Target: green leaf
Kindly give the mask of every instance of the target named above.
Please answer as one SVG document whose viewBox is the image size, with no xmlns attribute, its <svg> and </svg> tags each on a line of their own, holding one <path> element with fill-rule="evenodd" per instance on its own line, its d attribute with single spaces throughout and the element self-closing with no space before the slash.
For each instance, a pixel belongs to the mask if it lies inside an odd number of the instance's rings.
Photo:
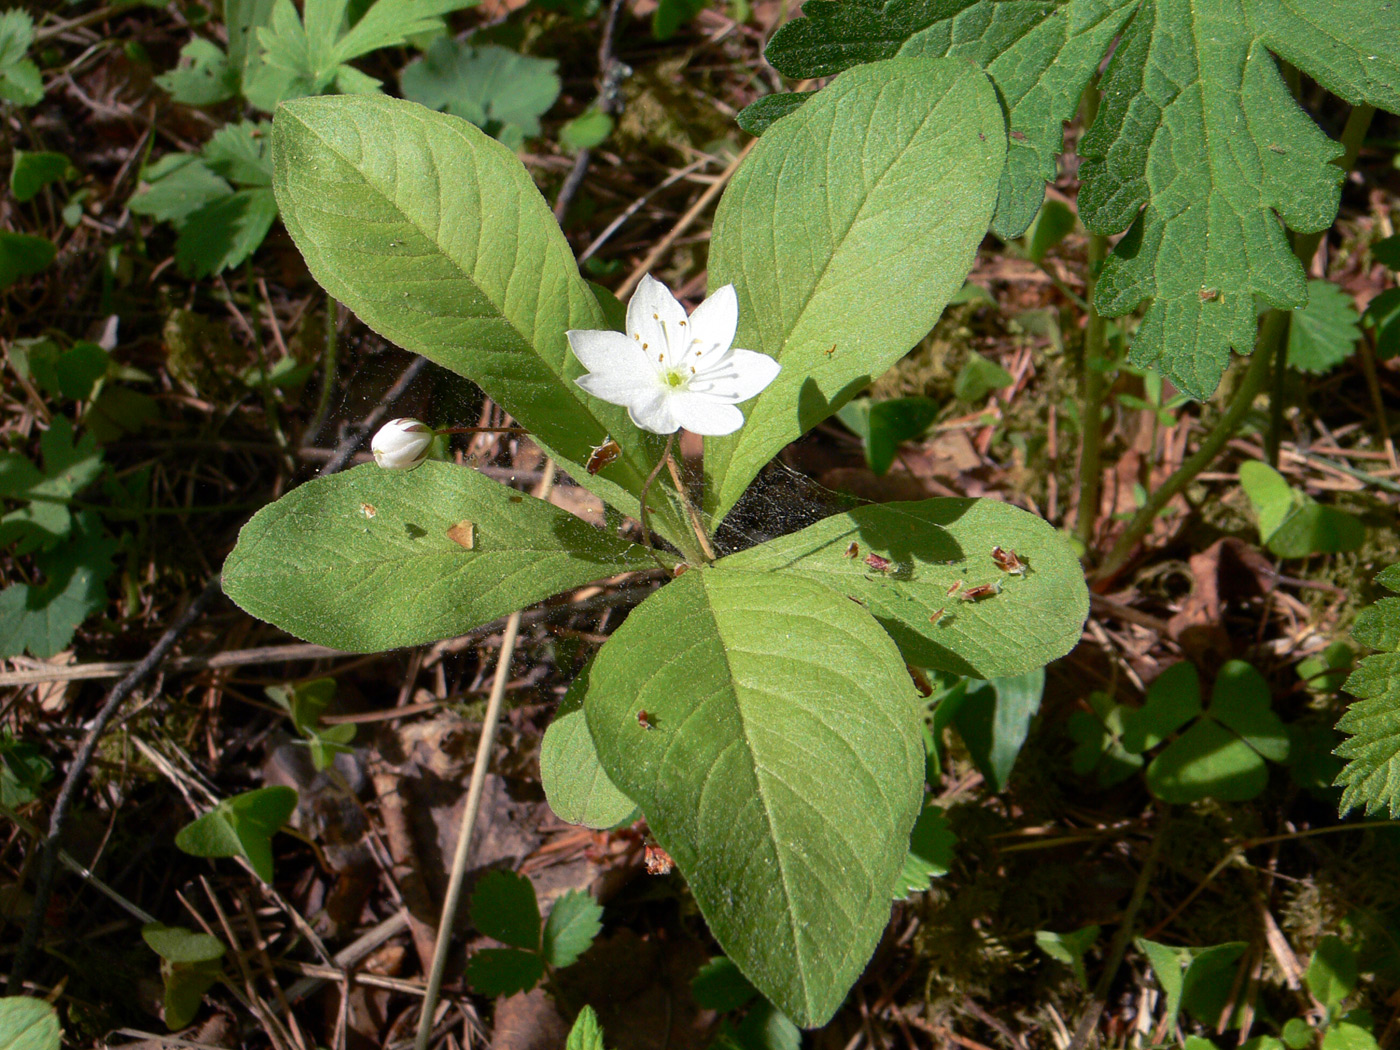
<svg viewBox="0 0 1400 1050">
<path fill-rule="evenodd" d="M 887 472 L 893 462 L 897 447 L 904 442 L 921 437 L 938 416 L 941 406 L 929 398 L 915 397 L 871 402 L 869 409 L 865 450 L 867 462 L 873 472 L 881 475 Z"/>
<path fill-rule="evenodd" d="M 588 687 L 591 663 L 582 670 L 571 684 L 545 734 L 540 749 L 541 780 L 549 806 L 556 816 L 569 823 L 600 830 L 614 827 L 634 819 L 637 812 L 636 804 L 616 788 L 601 766 L 583 711 L 583 703 Z"/>
<path fill-rule="evenodd" d="M 994 390 L 1010 386 L 1014 381 L 1013 377 L 1000 365 L 973 351 L 955 378 L 954 393 L 959 400 L 971 403 L 979 402 Z"/>
<path fill-rule="evenodd" d="M 614 126 L 613 118 L 601 109 L 591 108 L 578 116 L 565 123 L 560 130 L 559 142 L 561 146 L 570 151 L 577 151 L 595 148 L 603 143 L 612 133 Z"/>
<path fill-rule="evenodd" d="M 734 963 L 725 956 L 713 956 L 696 974 L 691 982 L 691 991 L 697 1005 L 704 1009 L 724 1013 L 737 1010 L 758 995 L 757 991 Z"/>
<path fill-rule="evenodd" d="M 954 722 L 974 762 L 994 793 L 1005 788 L 1017 756 L 1027 737 L 1032 719 L 1039 708 L 1044 691 L 1045 669 L 1041 667 L 1016 676 L 996 678 L 971 686 Z"/>
<path fill-rule="evenodd" d="M 1182 804 L 1212 798 L 1224 801 L 1244 801 L 1256 797 L 1267 786 L 1268 774 L 1264 760 L 1241 739 L 1212 719 L 1203 717 L 1152 760 L 1146 771 L 1147 785 L 1156 797 L 1166 802 Z"/>
<path fill-rule="evenodd" d="M 211 41 L 196 36 L 181 49 L 178 67 L 155 79 L 156 84 L 169 93 L 175 102 L 195 106 L 212 105 L 232 98 L 238 93 L 241 72 L 229 62 L 229 56 Z"/>
<path fill-rule="evenodd" d="M 1326 373 L 1350 357 L 1361 337 L 1359 326 L 1360 319 L 1351 296 L 1329 280 L 1311 280 L 1307 282 L 1308 305 L 1291 313 L 1287 353 L 1289 366 L 1300 371 L 1315 374 Z"/>
<path fill-rule="evenodd" d="M 0 231 L 0 291 L 8 287 L 23 277 L 39 273 L 50 265 L 56 254 L 56 246 L 44 237 L 32 235 Z"/>
<path fill-rule="evenodd" d="M 0 1050 L 59 1050 L 62 1034 L 56 1011 L 52 1005 L 44 1000 L 25 996 L 0 997 Z M 5 27 L 0 21 L 0 32 Z"/>
<path fill-rule="evenodd" d="M 1302 1018 L 1295 1017 L 1288 1020 L 1281 1029 L 1282 1042 L 1291 1050 L 1304 1050 L 1313 1045 L 1316 1038 L 1316 1031 Z"/>
<path fill-rule="evenodd" d="M 736 345 L 768 354 L 783 364 L 777 379 L 745 407 L 747 423 L 733 436 L 705 439 L 706 509 L 720 520 L 774 453 L 828 416 L 902 356 L 932 328 L 947 301 L 962 285 L 991 215 L 1004 149 L 1002 116 L 990 83 L 973 66 L 954 60 L 895 59 L 845 72 L 761 138 L 724 193 L 715 218 L 709 261 L 710 289 L 734 283 L 740 304 Z"/>
<path fill-rule="evenodd" d="M 937 498 L 918 502 L 871 505 L 827 518 L 803 530 L 729 556 L 720 564 L 745 570 L 797 575 L 816 580 L 862 604 L 889 632 L 910 664 L 976 677 L 1005 678 L 1031 671 L 1068 652 L 1079 641 L 1089 602 L 1081 568 L 1070 543 L 1043 520 L 1014 506 L 990 499 Z M 1028 569 L 1022 577 L 1004 573 L 989 554 L 995 545 L 1016 553 Z M 990 583 L 1000 584 L 1001 592 L 974 602 L 961 599 L 957 594 Z M 875 571 L 865 559 L 874 554 L 891 562 L 888 571 Z"/>
<path fill-rule="evenodd" d="M 661 41 L 670 39 L 680 27 L 700 13 L 706 7 L 706 0 L 659 0 L 652 17 L 652 32 L 655 39 Z"/>
<path fill-rule="evenodd" d="M 1241 484 L 1258 514 L 1261 537 L 1272 552 L 1280 557 L 1305 557 L 1321 553 L 1335 553 L 1358 549 L 1365 540 L 1365 528 L 1360 520 L 1346 512 L 1319 504 L 1305 493 L 1293 489 L 1277 471 L 1262 462 L 1250 461 L 1241 465 L 1239 473 Z"/>
<path fill-rule="evenodd" d="M 191 215 L 208 205 L 232 194 L 232 188 L 196 154 L 169 154 L 146 170 L 142 177 L 146 185 L 129 200 L 128 206 L 134 213 L 179 226 Z"/>
<path fill-rule="evenodd" d="M 1356 955 L 1350 947 L 1337 936 L 1329 935 L 1320 940 L 1309 965 L 1306 976 L 1308 988 L 1312 994 L 1330 1013 L 1335 1011 L 1355 989 L 1358 981 L 1358 967 Z"/>
<path fill-rule="evenodd" d="M 1093 233 L 1110 234 L 1132 227 L 1109 259 L 1097 290 L 1099 308 L 1109 317 L 1123 314 L 1152 298 L 1132 349 L 1133 362 L 1161 368 L 1181 389 L 1199 398 L 1214 391 L 1232 347 L 1250 353 L 1255 335 L 1255 295 L 1285 309 L 1305 304 L 1304 274 L 1288 247 L 1282 224 L 1304 233 L 1326 228 L 1336 213 L 1341 170 L 1328 163 L 1341 153 L 1297 106 L 1284 84 L 1271 51 L 1349 102 L 1400 110 L 1400 30 L 1383 0 L 1338 4 L 1330 0 L 1070 0 L 1062 4 L 1006 3 L 993 0 L 814 0 L 803 8 L 808 17 L 789 23 L 775 35 L 765 54 L 789 77 L 821 76 L 894 55 L 958 55 L 978 63 L 991 76 L 1007 106 L 1011 136 L 995 227 L 1001 237 L 1019 236 L 1040 203 L 1043 182 L 1053 176 L 1063 128 L 1110 43 L 1122 32 L 1102 85 L 1104 104 L 1081 144 L 1080 218 Z"/>
<path fill-rule="evenodd" d="M 691 568 L 631 613 L 595 659 L 585 711 L 603 766 L 620 789 L 638 801 L 658 842 L 676 861 L 720 946 L 759 990 L 802 1025 L 817 1026 L 830 1018 L 865 965 L 889 918 L 889 902 L 921 804 L 923 749 L 908 673 L 895 647 L 862 610 L 842 594 L 796 576 L 735 571 L 722 566 Z M 651 730 L 638 723 L 638 711 L 646 710 Z"/>
<path fill-rule="evenodd" d="M 542 955 L 548 964 L 557 969 L 570 966 L 589 949 L 602 927 L 603 908 L 586 891 L 570 890 L 556 900 L 544 925 L 542 941 Z"/>
<path fill-rule="evenodd" d="M 73 519 L 66 504 L 98 479 L 103 469 L 102 455 L 91 432 L 75 441 L 73 424 L 65 417 L 56 415 L 40 440 L 43 470 L 37 470 L 27 458 L 17 452 L 0 452 L 0 497 L 29 502 L 29 506 L 7 514 L 0 521 L 0 544 L 19 538 L 17 553 L 28 553 L 39 547 L 52 547 L 71 533 Z M 95 525 L 91 533 L 95 537 L 101 532 Z"/>
<path fill-rule="evenodd" d="M 1069 735 L 1076 743 L 1071 762 L 1073 770 L 1080 775 L 1095 773 L 1099 787 L 1109 787 L 1130 777 L 1145 764 L 1141 755 L 1127 750 L 1122 741 L 1130 708 L 1115 703 L 1104 693 L 1093 691 L 1088 698 L 1093 712 L 1075 711 L 1070 716 L 1067 727 Z"/>
<path fill-rule="evenodd" d="M 957 837 L 952 831 L 944 809 L 936 803 L 926 803 L 911 833 L 909 850 L 893 893 L 894 899 L 904 899 L 915 893 L 926 891 L 932 879 L 946 875 L 951 867 Z"/>
<path fill-rule="evenodd" d="M 497 45 L 472 46 L 444 36 L 433 42 L 424 56 L 408 64 L 401 73 L 400 81 L 404 97 L 435 110 L 444 111 L 469 121 L 496 137 L 505 139 L 500 130 L 514 127 L 526 138 L 540 135 L 540 117 L 553 105 L 561 89 L 556 61 L 526 56 Z M 600 113 L 610 129 L 611 119 Z"/>
<path fill-rule="evenodd" d="M 1364 806 L 1367 815 L 1388 810 L 1392 819 L 1400 815 L 1400 598 L 1384 597 L 1358 615 L 1352 634 L 1359 644 L 1386 651 L 1363 658 L 1343 687 L 1356 698 L 1335 727 L 1350 736 L 1334 752 L 1348 761 L 1335 783 L 1344 789 L 1340 805 L 1342 816 L 1357 806 Z M 1400 566 L 1392 565 L 1377 576 L 1376 584 L 1400 593 Z"/>
<path fill-rule="evenodd" d="M 789 1017 L 770 1002 L 760 1001 L 752 1007 L 737 1027 L 722 1026 L 712 1046 L 712 1050 L 800 1050 L 802 1042 L 801 1032 Z"/>
<path fill-rule="evenodd" d="M 347 651 L 372 652 L 451 637 L 566 589 L 607 576 L 655 565 L 642 549 L 595 528 L 551 504 L 519 493 L 459 464 L 428 461 L 411 472 L 384 471 L 372 463 L 306 483 L 257 513 L 244 527 L 223 568 L 224 592 L 247 611 L 303 638 Z M 467 551 L 447 534 L 463 520 L 475 525 L 474 547 Z"/>
<path fill-rule="evenodd" d="M 1179 1009 L 1184 1005 L 1201 1023 L 1213 1026 L 1219 1019 L 1220 1009 L 1230 992 L 1231 982 L 1222 971 L 1234 964 L 1247 946 L 1244 942 L 1232 942 L 1203 948 L 1173 947 L 1138 938 L 1135 943 L 1146 956 L 1166 997 L 1165 1016 L 1174 1023 Z M 1208 1007 L 1218 998 L 1221 1006 L 1216 1006 L 1213 1015 Z"/>
<path fill-rule="evenodd" d="M 206 933 L 196 932 L 184 927 L 168 927 L 157 922 L 142 927 L 142 938 L 151 949 L 162 958 L 173 963 L 189 964 L 219 960 L 225 955 L 226 947 L 218 938 Z"/>
<path fill-rule="evenodd" d="M 378 0 L 335 45 L 334 59 L 343 63 L 374 50 L 406 43 L 412 37 L 441 28 L 443 15 L 475 5 L 476 0 Z M 343 10 L 345 0 L 337 0 Z"/>
<path fill-rule="evenodd" d="M 565 1050 L 605 1050 L 603 1035 L 596 1013 L 591 1006 L 585 1005 L 578 1014 L 567 1038 Z"/>
<path fill-rule="evenodd" d="M 1041 206 L 1033 225 L 1026 235 L 1026 255 L 1033 261 L 1040 262 L 1052 247 L 1060 243 L 1076 226 L 1076 215 L 1069 207 L 1057 200 L 1046 200 Z"/>
<path fill-rule="evenodd" d="M 1339 1022 L 1330 1026 L 1323 1036 L 1320 1050 L 1379 1050 L 1379 1044 L 1371 1032 L 1359 1025 L 1347 1022 Z"/>
<path fill-rule="evenodd" d="M 1343 171 L 1332 163 L 1342 152 L 1296 104 L 1267 49 L 1271 48 L 1336 91 L 1340 85 L 1327 68 L 1327 51 L 1368 72 L 1395 64 L 1371 57 L 1398 53 L 1400 29 L 1382 30 L 1384 17 L 1374 3 L 1342 7 L 1317 0 L 1239 0 L 1205 5 L 1194 0 L 1156 0 L 1139 6 L 1102 81 L 1103 106 L 1081 143 L 1080 217 L 1092 232 L 1107 235 L 1129 230 L 1104 267 L 1095 297 L 1104 316 L 1117 317 L 1152 299 L 1135 336 L 1130 359 L 1137 365 L 1156 367 L 1191 397 L 1205 398 L 1215 390 L 1232 348 L 1245 355 L 1254 348 L 1257 296 L 1276 308 L 1302 307 L 1308 299 L 1302 267 L 1293 256 L 1283 226 L 1310 233 L 1332 224 Z"/>
<path fill-rule="evenodd" d="M 468 959 L 465 974 L 468 984 L 479 994 L 487 996 L 508 996 L 533 989 L 545 975 L 544 960 L 536 953 L 513 948 L 486 948 L 475 951 Z"/>
<path fill-rule="evenodd" d="M 43 784 L 53 777 L 53 764 L 45 758 L 33 744 L 13 738 L 6 729 L 0 732 L 0 804 L 13 809 L 26 805 L 37 798 Z"/>
<path fill-rule="evenodd" d="M 35 562 L 45 581 L 39 585 L 14 583 L 0 591 L 0 657 L 13 657 L 27 650 L 31 655 L 45 660 L 67 648 L 78 625 L 108 602 L 104 583 L 116 569 L 111 561 L 119 542 L 104 536 L 100 519 L 94 511 L 86 510 L 76 518 L 74 530 L 68 543 L 36 555 Z"/>
<path fill-rule="evenodd" d="M 183 273 L 197 278 L 211 275 L 240 265 L 260 246 L 278 215 L 277 203 L 271 190 L 266 188 L 252 188 L 238 191 L 203 206 L 185 219 L 176 246 L 175 259 Z"/>
<path fill-rule="evenodd" d="M 604 329 L 605 319 L 547 205 L 515 155 L 465 121 L 380 95 L 297 100 L 283 105 L 274 121 L 274 184 L 284 222 L 318 282 L 373 329 L 411 352 L 420 353 L 476 382 L 584 485 L 626 513 L 639 513 L 636 494 L 659 457 L 659 443 L 644 438 L 622 409 L 590 398 L 572 381 L 586 371 L 567 349 L 566 329 Z M 583 470 L 591 450 L 611 434 L 623 447 L 622 457 L 595 477 Z"/>
<path fill-rule="evenodd" d="M 1370 302 L 1363 317 L 1363 323 L 1375 329 L 1376 357 L 1381 360 L 1388 360 L 1400 353 L 1400 287 L 1383 291 Z"/>
<path fill-rule="evenodd" d="M 273 877 L 271 836 L 285 824 L 295 809 L 298 799 L 297 792 L 290 787 L 274 785 L 245 792 L 222 801 L 206 814 L 180 829 L 175 838 L 176 847 L 190 855 L 209 858 L 243 856 L 259 878 L 270 885 Z"/>
<path fill-rule="evenodd" d="M 1217 676 L 1208 715 L 1235 732 L 1262 757 L 1275 762 L 1287 762 L 1289 755 L 1289 739 L 1286 726 L 1271 708 L 1271 690 L 1264 676 L 1246 661 L 1232 660 L 1223 665 Z"/>
<path fill-rule="evenodd" d="M 271 187 L 273 170 L 268 148 L 272 125 L 266 121 L 258 122 L 245 121 L 238 124 L 228 124 L 217 130 L 201 151 L 201 157 L 210 170 L 243 188 Z"/>
<path fill-rule="evenodd" d="M 755 136 L 762 135 L 773 123 L 797 109 L 817 93 L 814 91 L 779 93 L 765 96 L 748 106 L 737 115 L 736 120 L 741 129 Z"/>
<path fill-rule="evenodd" d="M 481 933 L 505 944 L 530 951 L 538 951 L 540 947 L 541 921 L 534 888 L 529 879 L 514 872 L 493 868 L 484 873 L 478 881 L 471 897 L 470 913 L 473 924 Z"/>
<path fill-rule="evenodd" d="M 33 40 L 33 21 L 31 16 L 20 7 L 0 12 L 0 99 L 26 106 L 37 104 L 43 98 L 44 92 L 40 71 L 35 63 L 24 56 Z"/>
<path fill-rule="evenodd" d="M 1315 653 L 1299 662 L 1296 669 L 1298 676 L 1310 691 L 1318 693 L 1334 693 L 1342 688 L 1347 676 L 1354 667 L 1356 654 L 1350 645 L 1340 640 L 1331 644 L 1320 653 Z"/>
<path fill-rule="evenodd" d="M 1127 713 L 1123 720 L 1122 744 L 1129 753 L 1140 754 L 1155 747 L 1201 712 L 1202 706 L 1199 679 L 1195 666 L 1188 661 L 1181 661 L 1165 669 L 1149 687 L 1142 707 Z"/>
<path fill-rule="evenodd" d="M 54 152 L 33 152 L 14 150 L 10 183 L 11 194 L 16 201 L 23 202 L 31 200 L 48 184 L 67 176 L 71 168 L 71 163 L 65 154 Z"/>
<path fill-rule="evenodd" d="M 802 7 L 805 18 L 788 22 L 774 35 L 764 54 L 784 75 L 795 78 L 828 76 L 856 65 L 898 56 L 947 56 L 973 61 L 991 76 L 1007 109 L 1010 136 L 993 228 L 1004 240 L 1020 236 L 1030 224 L 1042 201 L 1045 181 L 1055 177 L 1065 122 L 1073 118 L 1083 91 L 1101 56 L 1131 14 L 1137 0 L 1075 0 L 1069 4 L 1007 3 L 1000 0 L 811 0 Z"/>
<path fill-rule="evenodd" d="M 1060 934 L 1045 930 L 1035 931 L 1036 946 L 1053 959 L 1071 966 L 1080 985 L 1086 992 L 1090 989 L 1083 958 L 1097 940 L 1101 929 L 1098 925 L 1091 925 L 1067 934 Z"/>
</svg>

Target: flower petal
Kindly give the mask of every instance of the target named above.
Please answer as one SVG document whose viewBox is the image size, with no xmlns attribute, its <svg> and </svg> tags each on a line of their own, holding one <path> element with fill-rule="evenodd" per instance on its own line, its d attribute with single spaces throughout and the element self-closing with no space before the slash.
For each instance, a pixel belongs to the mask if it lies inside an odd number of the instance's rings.
<svg viewBox="0 0 1400 1050">
<path fill-rule="evenodd" d="M 632 422 L 642 429 L 658 434 L 672 434 L 681 426 L 671 411 L 676 396 L 658 385 L 654 390 L 641 397 L 636 398 L 627 407 Z"/>
<path fill-rule="evenodd" d="M 604 372 L 614 374 L 635 374 L 639 379 L 644 376 L 650 382 L 655 371 L 647 366 L 644 354 L 637 343 L 621 333 L 603 330 L 571 330 L 566 333 L 572 352 L 591 373 Z"/>
<path fill-rule="evenodd" d="M 744 424 L 744 414 L 733 405 L 717 401 L 702 394 L 685 391 L 674 394 L 670 397 L 670 412 L 681 427 L 696 434 L 718 436 L 733 433 Z"/>
<path fill-rule="evenodd" d="M 698 342 L 698 348 L 705 354 L 720 354 L 732 345 L 737 327 L 738 311 L 737 295 L 732 284 L 719 288 L 695 309 L 689 319 L 689 338 L 686 345 L 692 345 L 692 341 Z"/>
<path fill-rule="evenodd" d="M 678 363 L 688 341 L 684 334 L 688 329 L 684 323 L 687 319 L 684 309 L 663 284 L 646 274 L 642 279 L 628 304 L 626 325 L 627 333 L 637 344 L 645 347 L 648 362 L 656 369 Z M 664 352 L 668 359 L 658 363 L 657 358 Z"/>
<path fill-rule="evenodd" d="M 646 398 L 658 385 L 653 374 L 638 376 L 621 372 L 591 372 L 576 379 L 575 383 L 589 394 L 615 405 L 628 406 Z"/>
<path fill-rule="evenodd" d="M 768 355 L 748 350 L 736 348 L 707 368 L 702 366 L 688 385 L 692 392 L 731 403 L 737 403 L 754 397 L 771 383 L 781 369 L 780 363 Z"/>
</svg>

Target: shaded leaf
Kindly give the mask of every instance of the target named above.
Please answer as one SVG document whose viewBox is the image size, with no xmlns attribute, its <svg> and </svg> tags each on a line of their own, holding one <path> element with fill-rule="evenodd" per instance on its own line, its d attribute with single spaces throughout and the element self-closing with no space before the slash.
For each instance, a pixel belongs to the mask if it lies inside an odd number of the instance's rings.
<svg viewBox="0 0 1400 1050">
<path fill-rule="evenodd" d="M 696 1002 L 701 1008 L 723 1013 L 739 1009 L 759 994 L 734 963 L 725 956 L 713 956 L 696 974 L 691 982 L 691 991 Z"/>
<path fill-rule="evenodd" d="M 1290 315 L 1287 358 L 1290 367 L 1307 373 L 1320 374 L 1327 372 L 1350 357 L 1361 336 L 1359 326 L 1360 319 L 1351 296 L 1332 282 L 1323 280 L 1310 280 L 1307 284 L 1308 301 L 1306 306 Z"/>
<path fill-rule="evenodd" d="M 0 290 L 8 287 L 23 277 L 38 273 L 47 268 L 56 256 L 56 246 L 49 240 L 40 236 L 0 231 Z"/>
<path fill-rule="evenodd" d="M 815 91 L 780 93 L 764 96 L 743 109 L 735 119 L 741 129 L 755 136 L 762 135 L 773 123 L 797 109 L 814 95 Z"/>
<path fill-rule="evenodd" d="M 1036 946 L 1052 958 L 1071 966 L 1080 985 L 1087 992 L 1090 988 L 1084 964 L 1084 956 L 1097 940 L 1101 929 L 1098 925 L 1091 925 L 1067 934 L 1060 934 L 1045 930 L 1035 931 Z"/>
<path fill-rule="evenodd" d="M 1045 677 L 1044 667 L 1040 667 L 1016 676 L 994 678 L 988 681 L 971 685 L 954 722 L 975 764 L 983 774 L 992 791 L 999 792 L 1005 788 L 1016 758 L 1028 735 L 1031 721 L 1039 708 L 1044 689 Z"/>
<path fill-rule="evenodd" d="M 925 805 L 911 833 L 909 849 L 899 878 L 896 882 L 893 895 L 895 899 L 903 899 L 928 889 L 931 879 L 946 875 L 950 869 L 957 838 L 951 829 L 945 810 L 937 804 L 930 802 Z"/>
<path fill-rule="evenodd" d="M 1146 770 L 1146 781 L 1153 794 L 1163 801 L 1181 804 L 1212 798 L 1224 801 L 1243 801 L 1256 797 L 1267 786 L 1268 774 L 1264 760 L 1241 739 L 1212 719 L 1201 718 L 1153 759 Z"/>
<path fill-rule="evenodd" d="M 11 193 L 16 201 L 25 202 L 35 197 L 43 187 L 66 176 L 72 167 L 66 154 L 51 152 L 34 152 L 15 150 L 13 154 L 13 163 L 10 180 Z"/>
<path fill-rule="evenodd" d="M 511 145 L 502 129 L 515 128 L 517 138 L 538 136 L 541 130 L 539 118 L 553 105 L 561 89 L 556 61 L 527 56 L 496 45 L 473 46 L 444 36 L 434 41 L 425 54 L 407 65 L 399 77 L 404 96 L 431 109 L 447 112 L 469 121 Z M 600 113 L 607 122 L 610 131 L 611 120 Z"/>
<path fill-rule="evenodd" d="M 1359 976 L 1356 954 L 1340 937 L 1329 935 L 1320 939 L 1310 962 L 1306 976 L 1309 991 L 1329 1012 L 1335 1011 L 1348 996 L 1355 990 Z"/>
<path fill-rule="evenodd" d="M 507 945 L 531 951 L 539 951 L 541 934 L 541 920 L 534 888 L 529 879 L 514 872 L 500 869 L 493 869 L 483 873 L 471 895 L 470 913 L 473 924 L 480 932 Z"/>
<path fill-rule="evenodd" d="M 1340 805 L 1342 815 L 1361 805 L 1368 815 L 1388 811 L 1392 818 L 1400 816 L 1400 598 L 1385 597 L 1360 612 L 1353 628 L 1353 637 L 1361 644 L 1386 651 L 1364 657 L 1343 687 L 1356 698 L 1339 721 L 1336 729 L 1350 736 L 1334 752 L 1348 761 L 1335 783 L 1344 789 Z M 1377 576 L 1376 584 L 1400 593 L 1400 566 L 1392 565 Z"/>
<path fill-rule="evenodd" d="M 1202 706 L 1199 677 L 1194 665 L 1188 661 L 1180 661 L 1166 668 L 1149 686 L 1143 706 L 1126 714 L 1123 721 L 1123 745 L 1129 752 L 1139 754 L 1155 747 L 1201 712 Z"/>
<path fill-rule="evenodd" d="M 209 812 L 179 830 L 175 839 L 176 846 L 189 855 L 209 858 L 243 856 L 260 879 L 270 884 L 273 878 L 271 836 L 288 821 L 297 804 L 297 792 L 290 787 L 275 785 L 249 791 L 222 801 Z"/>
<path fill-rule="evenodd" d="M 176 246 L 175 260 L 183 272 L 192 277 L 204 277 L 241 265 L 260 246 L 278 215 L 277 203 L 270 188 L 254 188 L 237 191 L 205 205 L 185 218 Z"/>
<path fill-rule="evenodd" d="M 212 105 L 232 98 L 237 94 L 240 83 L 240 71 L 231 64 L 228 56 L 214 42 L 196 36 L 181 49 L 178 67 L 154 79 L 157 85 L 171 94 L 173 101 L 187 105 L 200 106 Z"/>
<path fill-rule="evenodd" d="M 465 977 L 468 983 L 478 994 L 489 996 L 508 996 L 533 989 L 545 975 L 544 962 L 538 954 L 514 948 L 485 948 L 474 951 L 467 961 Z"/>
</svg>

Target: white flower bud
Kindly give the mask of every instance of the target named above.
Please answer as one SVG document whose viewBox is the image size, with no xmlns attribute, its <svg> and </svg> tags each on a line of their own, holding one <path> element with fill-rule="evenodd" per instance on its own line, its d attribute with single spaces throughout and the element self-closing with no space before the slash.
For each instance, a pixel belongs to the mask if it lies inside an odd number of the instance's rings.
<svg viewBox="0 0 1400 1050">
<path fill-rule="evenodd" d="M 384 469 L 403 470 L 415 468 L 427 459 L 430 447 L 435 436 L 435 431 L 425 423 L 415 419 L 405 417 L 392 420 L 382 426 L 371 441 L 371 450 L 377 465 Z"/>
</svg>

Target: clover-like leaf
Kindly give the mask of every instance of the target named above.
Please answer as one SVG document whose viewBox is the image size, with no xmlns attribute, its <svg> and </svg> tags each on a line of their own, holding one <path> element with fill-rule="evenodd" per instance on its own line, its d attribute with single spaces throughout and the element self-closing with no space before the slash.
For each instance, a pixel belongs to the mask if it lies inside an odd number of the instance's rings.
<svg viewBox="0 0 1400 1050">
<path fill-rule="evenodd" d="M 777 379 L 744 407 L 747 423 L 732 436 L 705 439 L 706 510 L 720 520 L 777 451 L 834 412 L 926 335 L 967 276 L 992 211 L 1005 147 L 1003 119 L 991 84 L 973 65 L 953 59 L 898 58 L 847 71 L 762 136 L 727 188 L 716 213 L 709 260 L 710 289 L 733 283 L 740 303 L 736 346 L 768 354 L 783 365 Z"/>
<path fill-rule="evenodd" d="M 248 791 L 222 801 L 209 812 L 179 830 L 175 839 L 176 846 L 184 852 L 197 857 L 222 857 L 243 856 L 263 882 L 271 883 L 273 878 L 271 836 L 288 821 L 297 804 L 297 792 L 290 787 L 274 785 Z"/>
<path fill-rule="evenodd" d="M 746 570 L 796 575 L 816 580 L 864 606 L 886 628 L 910 664 L 981 678 L 1004 678 L 1032 671 L 1069 651 L 1078 641 L 1088 609 L 1088 595 L 1079 561 L 1067 541 L 1042 519 L 998 500 L 942 498 L 916 502 L 872 505 L 827 518 L 803 530 L 729 556 L 720 564 Z M 1027 569 L 1021 576 L 1003 571 L 990 553 L 998 546 L 1017 555 Z"/>
<path fill-rule="evenodd" d="M 929 889 L 930 880 L 947 874 L 951 867 L 957 836 L 952 832 L 945 810 L 938 804 L 931 802 L 925 805 L 911 833 L 909 850 L 894 891 L 895 900 Z"/>
<path fill-rule="evenodd" d="M 719 944 L 757 988 L 802 1025 L 821 1025 L 833 1014 L 864 967 L 889 918 L 890 901 L 921 803 L 924 757 L 912 686 L 900 654 L 874 621 L 843 594 L 793 574 L 738 571 L 721 566 L 693 568 L 635 609 L 595 658 L 584 710 L 603 766 L 619 788 L 639 803 L 659 844 L 675 859 Z"/>
<path fill-rule="evenodd" d="M 56 1011 L 46 1000 L 25 996 L 0 997 L 0 1050 L 59 1050 L 62 1034 Z"/>
</svg>

